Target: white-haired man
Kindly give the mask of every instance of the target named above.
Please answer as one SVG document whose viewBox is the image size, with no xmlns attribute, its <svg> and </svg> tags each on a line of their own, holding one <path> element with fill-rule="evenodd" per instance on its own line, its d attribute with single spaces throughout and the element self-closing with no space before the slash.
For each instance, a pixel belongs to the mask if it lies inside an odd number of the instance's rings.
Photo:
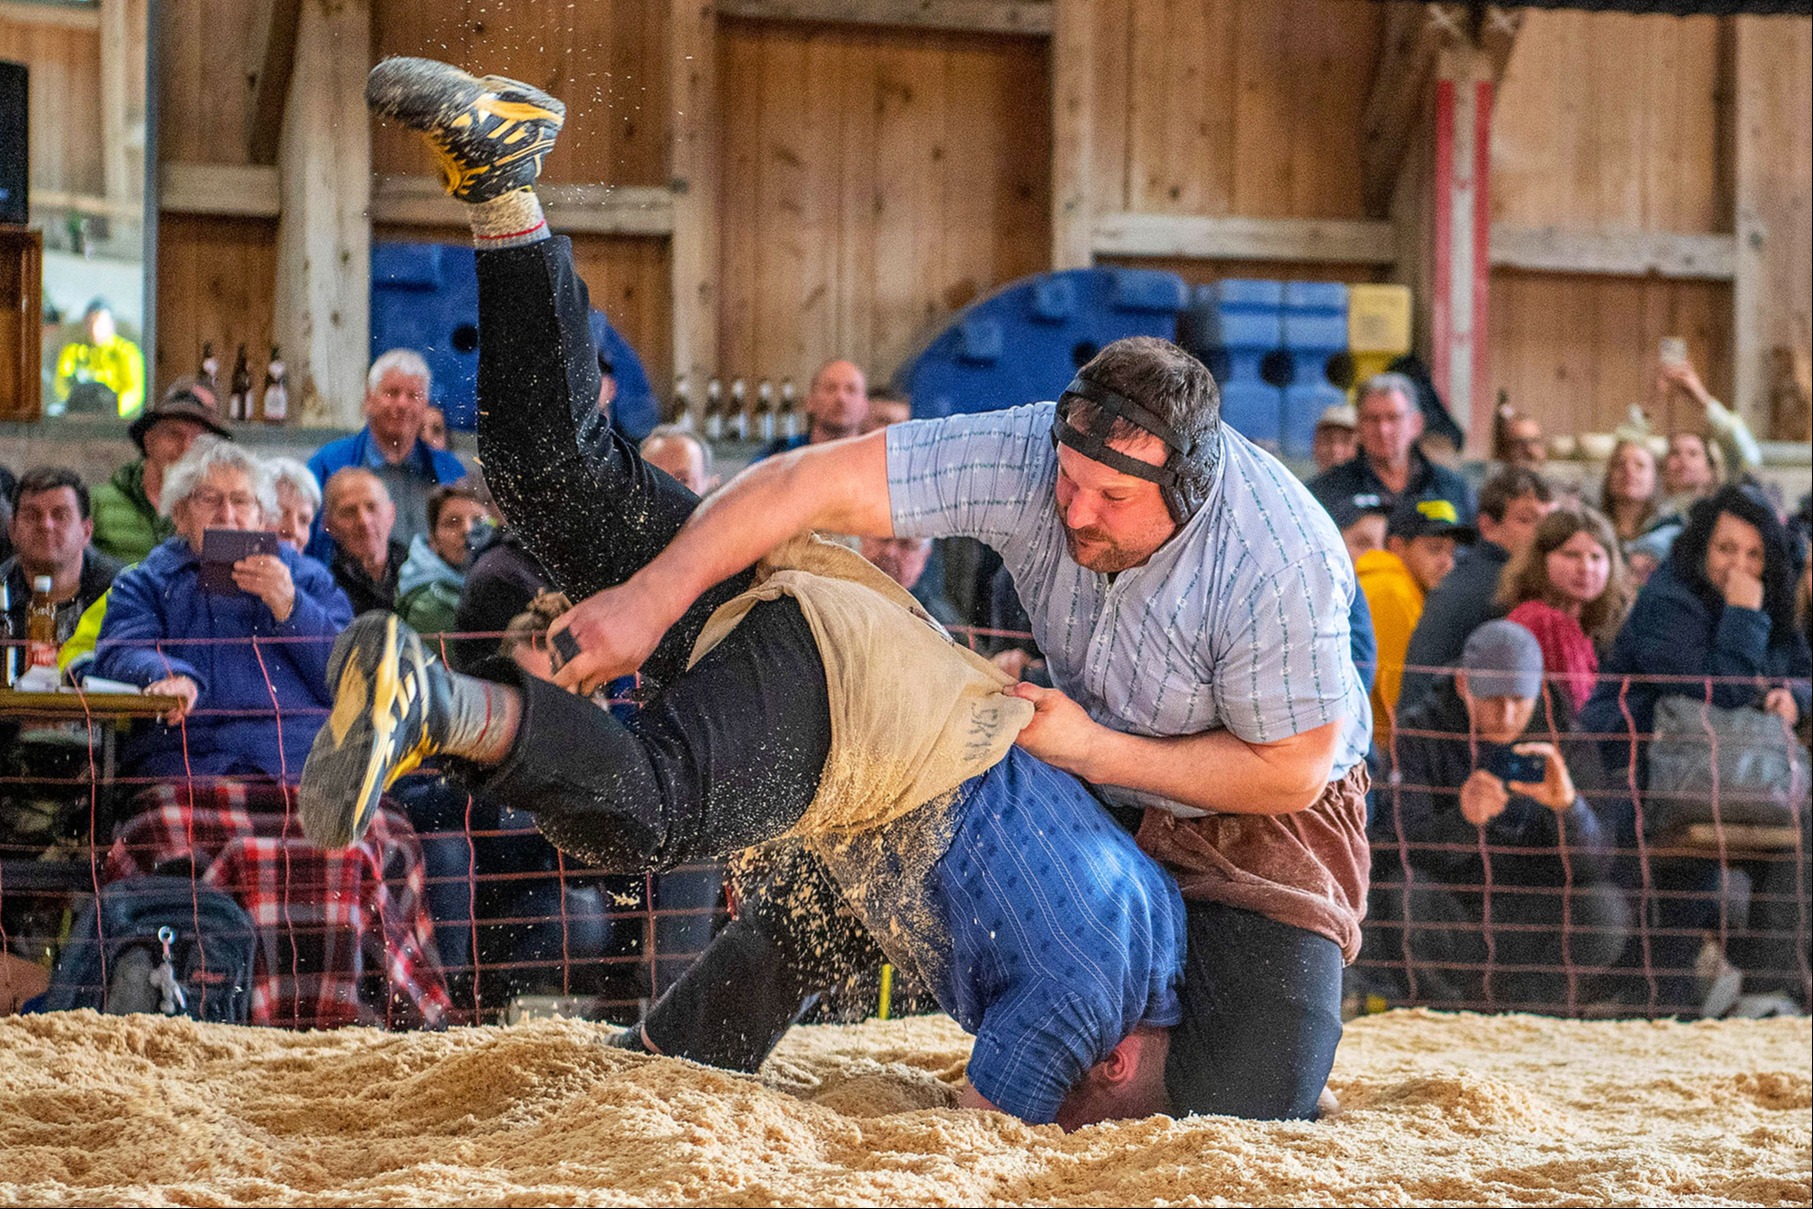
<svg viewBox="0 0 1813 1209">
<path fill-rule="evenodd" d="M 456 455 L 432 448 L 423 438 L 429 404 L 431 377 L 426 361 L 412 349 L 391 349 L 374 360 L 369 371 L 363 410 L 368 423 L 358 433 L 327 443 L 310 458 L 308 465 L 323 489 L 335 473 L 350 466 L 368 469 L 381 480 L 396 508 L 395 538 L 406 546 L 416 535 L 427 535 L 427 497 L 437 486 L 458 481 L 468 473 Z M 308 553 L 330 564 L 334 554 L 331 542 L 318 523 Z"/>
</svg>

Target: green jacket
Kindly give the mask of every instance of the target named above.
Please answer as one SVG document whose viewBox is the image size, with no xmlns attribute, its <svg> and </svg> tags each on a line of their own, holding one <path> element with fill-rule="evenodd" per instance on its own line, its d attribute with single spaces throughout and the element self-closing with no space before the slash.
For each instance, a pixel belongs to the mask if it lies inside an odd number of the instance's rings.
<svg viewBox="0 0 1813 1209">
<path fill-rule="evenodd" d="M 142 458 L 121 466 L 107 482 L 95 488 L 91 495 L 94 529 L 93 546 L 129 565 L 139 562 L 157 545 L 174 534 L 173 523 L 159 515 L 144 491 L 145 462 Z"/>
</svg>

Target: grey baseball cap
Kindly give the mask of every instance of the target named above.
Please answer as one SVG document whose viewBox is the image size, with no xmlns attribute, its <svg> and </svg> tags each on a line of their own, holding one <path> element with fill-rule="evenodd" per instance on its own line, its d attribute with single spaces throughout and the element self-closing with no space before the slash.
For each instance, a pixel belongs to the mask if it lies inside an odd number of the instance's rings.
<svg viewBox="0 0 1813 1209">
<path fill-rule="evenodd" d="M 1511 697 L 1534 700 L 1540 695 L 1544 670 L 1541 648 L 1531 632 L 1515 622 L 1500 619 L 1485 623 L 1470 633 L 1463 650 L 1460 666 L 1466 671 L 1469 693 L 1476 697 Z"/>
</svg>

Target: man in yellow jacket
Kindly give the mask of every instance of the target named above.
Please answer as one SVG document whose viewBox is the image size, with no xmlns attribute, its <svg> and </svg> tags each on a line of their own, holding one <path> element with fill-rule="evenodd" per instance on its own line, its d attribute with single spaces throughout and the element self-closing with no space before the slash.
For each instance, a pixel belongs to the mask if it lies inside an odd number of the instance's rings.
<svg viewBox="0 0 1813 1209">
<path fill-rule="evenodd" d="M 1461 523 L 1454 503 L 1444 499 L 1416 499 L 1405 497 L 1393 508 L 1385 526 L 1384 547 L 1355 551 L 1356 578 L 1372 614 L 1377 647 L 1378 670 L 1371 692 L 1376 746 L 1382 754 L 1388 750 L 1393 716 L 1398 700 L 1409 641 L 1422 615 L 1425 598 L 1453 567 L 1458 546 L 1475 541 L 1475 530 Z M 1356 517 L 1369 512 L 1363 501 L 1354 501 Z"/>
<path fill-rule="evenodd" d="M 137 345 L 118 334 L 114 315 L 108 303 L 101 297 L 89 302 L 84 314 L 85 340 L 72 340 L 60 352 L 56 369 L 55 389 L 58 402 L 68 405 L 73 394 L 83 385 L 94 384 L 107 388 L 116 399 L 118 417 L 129 418 L 139 413 L 144 401 L 145 385 L 144 357 Z"/>
</svg>

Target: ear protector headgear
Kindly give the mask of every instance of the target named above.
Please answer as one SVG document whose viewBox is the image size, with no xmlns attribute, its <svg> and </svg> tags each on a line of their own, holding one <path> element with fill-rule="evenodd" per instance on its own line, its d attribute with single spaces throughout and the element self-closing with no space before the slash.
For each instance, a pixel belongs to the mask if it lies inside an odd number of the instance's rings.
<svg viewBox="0 0 1813 1209">
<path fill-rule="evenodd" d="M 1061 443 L 1116 471 L 1156 483 L 1174 521 L 1180 526 L 1187 522 L 1206 501 L 1220 454 L 1218 415 L 1200 439 L 1189 440 L 1145 406 L 1080 374 L 1072 380 L 1058 400 L 1052 432 L 1054 446 Z M 1107 445 L 1108 436 L 1117 420 L 1125 421 L 1158 438 L 1168 449 L 1165 463 L 1157 466 L 1131 457 Z M 1072 405 L 1079 398 L 1096 405 L 1089 427 L 1079 427 L 1071 421 Z"/>
</svg>

